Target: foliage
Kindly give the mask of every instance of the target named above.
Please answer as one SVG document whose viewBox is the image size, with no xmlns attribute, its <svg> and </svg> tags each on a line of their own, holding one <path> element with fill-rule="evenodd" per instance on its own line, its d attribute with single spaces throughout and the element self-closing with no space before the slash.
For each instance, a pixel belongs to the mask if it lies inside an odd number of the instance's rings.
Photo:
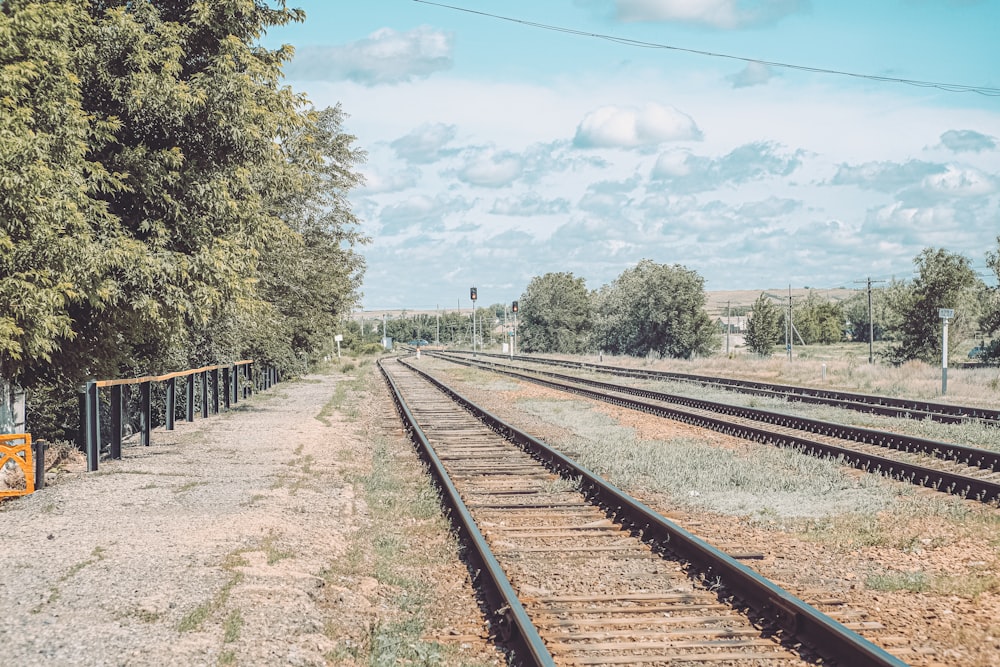
<svg viewBox="0 0 1000 667">
<path fill-rule="evenodd" d="M 998 285 L 986 295 L 984 311 L 980 324 L 981 330 L 987 334 L 993 334 L 1000 331 L 1000 235 L 997 239 L 998 250 L 994 252 L 988 252 L 986 256 L 987 265 L 993 272 Z"/>
<path fill-rule="evenodd" d="M 762 293 L 753 304 L 752 313 L 746 327 L 745 340 L 747 347 L 750 351 L 763 356 L 769 356 L 773 353 L 774 347 L 780 340 L 782 335 L 782 319 L 780 310 L 766 294 Z"/>
<path fill-rule="evenodd" d="M 899 316 L 899 323 L 893 323 L 893 331 L 899 343 L 888 350 L 885 357 L 896 364 L 913 359 L 919 359 L 932 363 L 941 357 L 941 337 L 942 322 L 939 316 L 939 308 L 955 309 L 955 317 L 949 321 L 949 354 L 973 331 L 980 312 L 983 285 L 966 257 L 942 249 L 925 248 L 914 260 L 919 275 L 910 286 L 899 294 L 893 305 Z"/>
<path fill-rule="evenodd" d="M 599 348 L 612 353 L 642 356 L 652 353 L 680 358 L 711 354 L 719 348 L 720 334 L 705 311 L 704 281 L 697 273 L 680 265 L 658 264 L 650 260 L 642 260 L 637 266 L 624 272 L 611 284 L 601 289 L 596 296 L 597 323 L 594 336 Z"/>
<path fill-rule="evenodd" d="M 554 352 L 571 354 L 585 351 L 592 327 L 592 314 L 591 299 L 583 278 L 574 277 L 572 273 L 548 273 L 542 276 L 532 278 L 519 300 L 518 325 L 518 348 L 525 352 Z"/>
<path fill-rule="evenodd" d="M 290 47 L 268 50 L 256 43 L 267 28 L 304 18 L 302 12 L 262 0 L 0 0 L 0 374 L 25 386 L 62 386 L 69 392 L 84 378 L 145 374 L 252 356 L 294 374 L 330 347 L 339 322 L 356 301 L 364 264 L 354 247 L 365 242 L 347 201 L 347 191 L 362 181 L 354 169 L 365 157 L 342 130 L 342 109 L 317 110 L 281 82 L 283 64 L 292 56 Z"/>
<path fill-rule="evenodd" d="M 805 302 L 798 304 L 793 310 L 793 323 L 804 344 L 830 344 L 843 340 L 845 332 L 845 319 L 843 309 L 840 304 L 821 298 L 815 291 L 810 291 Z"/>
</svg>

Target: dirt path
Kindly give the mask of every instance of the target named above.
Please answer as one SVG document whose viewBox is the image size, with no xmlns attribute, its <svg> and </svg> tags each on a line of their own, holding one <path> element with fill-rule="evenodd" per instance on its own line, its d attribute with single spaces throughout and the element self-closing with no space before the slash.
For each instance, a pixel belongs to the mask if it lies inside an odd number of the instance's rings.
<svg viewBox="0 0 1000 667">
<path fill-rule="evenodd" d="M 126 447 L 123 461 L 103 462 L 98 473 L 84 473 L 0 508 L 0 665 L 294 665 L 367 664 L 364 634 L 382 623 L 380 606 L 392 614 L 391 586 L 366 573 L 367 555 L 352 553 L 371 518 L 357 479 L 370 471 L 373 457 L 364 432 L 386 416 L 373 409 L 355 423 L 324 408 L 345 376 L 319 375 L 280 385 L 225 414 L 154 433 L 152 447 Z M 463 586 L 464 568 L 453 564 L 449 584 L 433 594 L 461 597 L 457 607 L 475 615 L 475 601 Z M 451 631 L 471 655 L 486 650 L 474 627 Z M 331 568 L 348 559 L 355 561 L 350 577 L 331 577 Z M 421 468 L 402 443 L 399 453 L 411 471 Z"/>
</svg>

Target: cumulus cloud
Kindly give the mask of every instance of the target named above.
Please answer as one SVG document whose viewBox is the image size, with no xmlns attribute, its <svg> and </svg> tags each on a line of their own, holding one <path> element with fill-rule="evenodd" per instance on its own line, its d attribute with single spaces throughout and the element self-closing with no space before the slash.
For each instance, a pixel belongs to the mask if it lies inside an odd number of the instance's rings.
<svg viewBox="0 0 1000 667">
<path fill-rule="evenodd" d="M 905 163 L 887 162 L 870 162 L 857 165 L 841 164 L 830 183 L 834 185 L 855 185 L 862 188 L 884 192 L 896 192 L 903 188 L 917 185 L 926 177 L 943 173 L 947 170 L 947 165 L 916 160 L 911 160 Z"/>
<path fill-rule="evenodd" d="M 754 62 L 749 62 L 743 70 L 736 74 L 726 78 L 731 81 L 734 88 L 748 87 L 765 84 L 774 76 L 773 70 L 769 66 L 762 63 Z"/>
<path fill-rule="evenodd" d="M 726 186 L 733 186 L 771 176 L 788 176 L 801 165 L 801 150 L 790 154 L 781 152 L 781 147 L 773 142 L 754 142 L 736 148 L 728 154 L 719 158 L 704 157 L 681 151 L 661 154 L 651 172 L 651 178 L 666 185 L 670 191 L 677 193 L 688 193 L 706 191 Z"/>
<path fill-rule="evenodd" d="M 369 86 L 400 83 L 427 77 L 436 72 L 450 69 L 452 65 L 453 36 L 425 25 L 406 32 L 399 32 L 389 28 L 379 29 L 366 38 L 349 44 L 329 47 L 305 47 L 298 49 L 293 60 L 284 67 L 286 77 L 295 80 L 338 81 L 347 80 Z"/>
<path fill-rule="evenodd" d="M 393 141 L 390 145 L 399 157 L 412 163 L 431 163 L 440 158 L 442 148 L 456 136 L 456 126 L 439 123 L 427 123 L 415 129 L 408 134 Z"/>
<path fill-rule="evenodd" d="M 737 214 L 748 218 L 757 219 L 768 219 L 782 217 L 794 212 L 802 208 L 802 202 L 798 200 L 774 197 L 772 196 L 765 200 L 753 202 L 748 202 L 741 205 L 737 210 Z"/>
<path fill-rule="evenodd" d="M 995 150 L 997 146 L 996 138 L 991 136 L 982 134 L 971 130 L 949 130 L 941 135 L 941 142 L 944 147 L 954 152 L 980 152 L 986 150 Z"/>
<path fill-rule="evenodd" d="M 568 212 L 570 202 L 564 198 L 544 199 L 534 192 L 529 192 L 519 197 L 505 198 L 496 199 L 490 212 L 499 215 L 523 217 L 546 215 L 563 214 Z"/>
<path fill-rule="evenodd" d="M 471 151 L 466 157 L 465 164 L 456 171 L 455 175 L 462 181 L 471 185 L 495 188 L 508 186 L 521 177 L 524 171 L 524 162 L 521 156 L 507 151 L 496 151 L 492 149 Z"/>
<path fill-rule="evenodd" d="M 373 171 L 364 171 L 365 185 L 357 191 L 361 195 L 370 195 L 396 192 L 415 187 L 421 175 L 420 170 L 412 168 L 387 172 Z"/>
<path fill-rule="evenodd" d="M 626 107 L 607 106 L 588 113 L 579 125 L 573 143 L 577 148 L 617 148 L 630 149 L 652 147 L 667 141 L 702 140 L 702 132 L 691 117 L 675 108 L 654 104 L 649 104 L 641 109 Z"/>
<path fill-rule="evenodd" d="M 633 22 L 681 22 L 698 24 L 720 29 L 734 29 L 774 23 L 788 15 L 801 11 L 809 6 L 807 0 L 614 0 L 618 20 Z"/>
<path fill-rule="evenodd" d="M 475 204 L 460 196 L 452 197 L 445 195 L 439 195 L 433 198 L 423 195 L 414 195 L 403 201 L 385 206 L 381 211 L 379 217 L 383 226 L 383 232 L 390 233 L 397 233 L 413 225 L 419 224 L 422 231 L 444 230 L 444 219 L 452 214 L 466 212 L 472 209 Z"/>
</svg>

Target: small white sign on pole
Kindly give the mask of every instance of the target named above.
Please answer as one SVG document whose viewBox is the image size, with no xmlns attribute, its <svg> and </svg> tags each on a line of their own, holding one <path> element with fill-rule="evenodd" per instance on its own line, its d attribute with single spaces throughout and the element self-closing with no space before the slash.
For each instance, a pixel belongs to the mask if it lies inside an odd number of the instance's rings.
<svg viewBox="0 0 1000 667">
<path fill-rule="evenodd" d="M 335 335 L 335 341 L 337 346 L 337 350 L 338 360 L 341 359 L 341 353 L 340 344 L 343 340 L 343 336 L 339 334 Z"/>
</svg>

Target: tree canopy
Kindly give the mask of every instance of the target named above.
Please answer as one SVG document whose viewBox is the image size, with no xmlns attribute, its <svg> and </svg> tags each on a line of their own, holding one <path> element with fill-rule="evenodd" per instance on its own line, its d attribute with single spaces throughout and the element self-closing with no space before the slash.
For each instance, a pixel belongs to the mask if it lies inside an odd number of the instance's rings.
<svg viewBox="0 0 1000 667">
<path fill-rule="evenodd" d="M 0 0 L 0 375 L 23 384 L 171 370 L 180 366 L 253 356 L 295 371 L 330 342 L 336 323 L 356 301 L 364 264 L 354 248 L 364 241 L 345 195 L 362 180 L 353 168 L 366 157 L 342 129 L 342 109 L 314 110 L 307 99 L 281 84 L 282 66 L 291 56 L 291 48 L 265 49 L 257 43 L 266 29 L 305 17 L 300 11 L 260 0 Z"/>
<path fill-rule="evenodd" d="M 705 311 L 704 281 L 696 272 L 679 265 L 658 264 L 650 260 L 642 260 L 637 266 L 623 272 L 615 281 L 598 292 L 596 298 L 597 323 L 595 327 L 595 341 L 600 349 L 612 353 L 641 356 L 651 353 L 680 358 L 711 354 L 719 348 L 720 334 Z"/>
<path fill-rule="evenodd" d="M 548 273 L 542 276 L 532 278 L 519 300 L 518 319 L 518 348 L 525 352 L 538 352 L 579 353 L 586 350 L 592 327 L 592 312 L 590 296 L 583 279 L 576 277 L 571 273 Z"/>
<path fill-rule="evenodd" d="M 939 316 L 939 308 L 955 309 L 955 317 L 950 322 L 949 353 L 975 329 L 981 310 L 982 284 L 967 257 L 943 249 L 925 248 L 914 260 L 918 275 L 908 288 L 899 292 L 895 305 L 900 320 L 893 327 L 897 343 L 887 353 L 887 357 L 895 363 L 917 358 L 932 363 L 941 357 L 941 334 L 942 322 Z"/>
<path fill-rule="evenodd" d="M 782 334 L 782 314 L 771 298 L 762 292 L 753 305 L 751 314 L 746 326 L 745 341 L 747 348 L 751 351 L 762 356 L 769 356 L 773 353 L 775 345 L 780 341 Z"/>
</svg>

